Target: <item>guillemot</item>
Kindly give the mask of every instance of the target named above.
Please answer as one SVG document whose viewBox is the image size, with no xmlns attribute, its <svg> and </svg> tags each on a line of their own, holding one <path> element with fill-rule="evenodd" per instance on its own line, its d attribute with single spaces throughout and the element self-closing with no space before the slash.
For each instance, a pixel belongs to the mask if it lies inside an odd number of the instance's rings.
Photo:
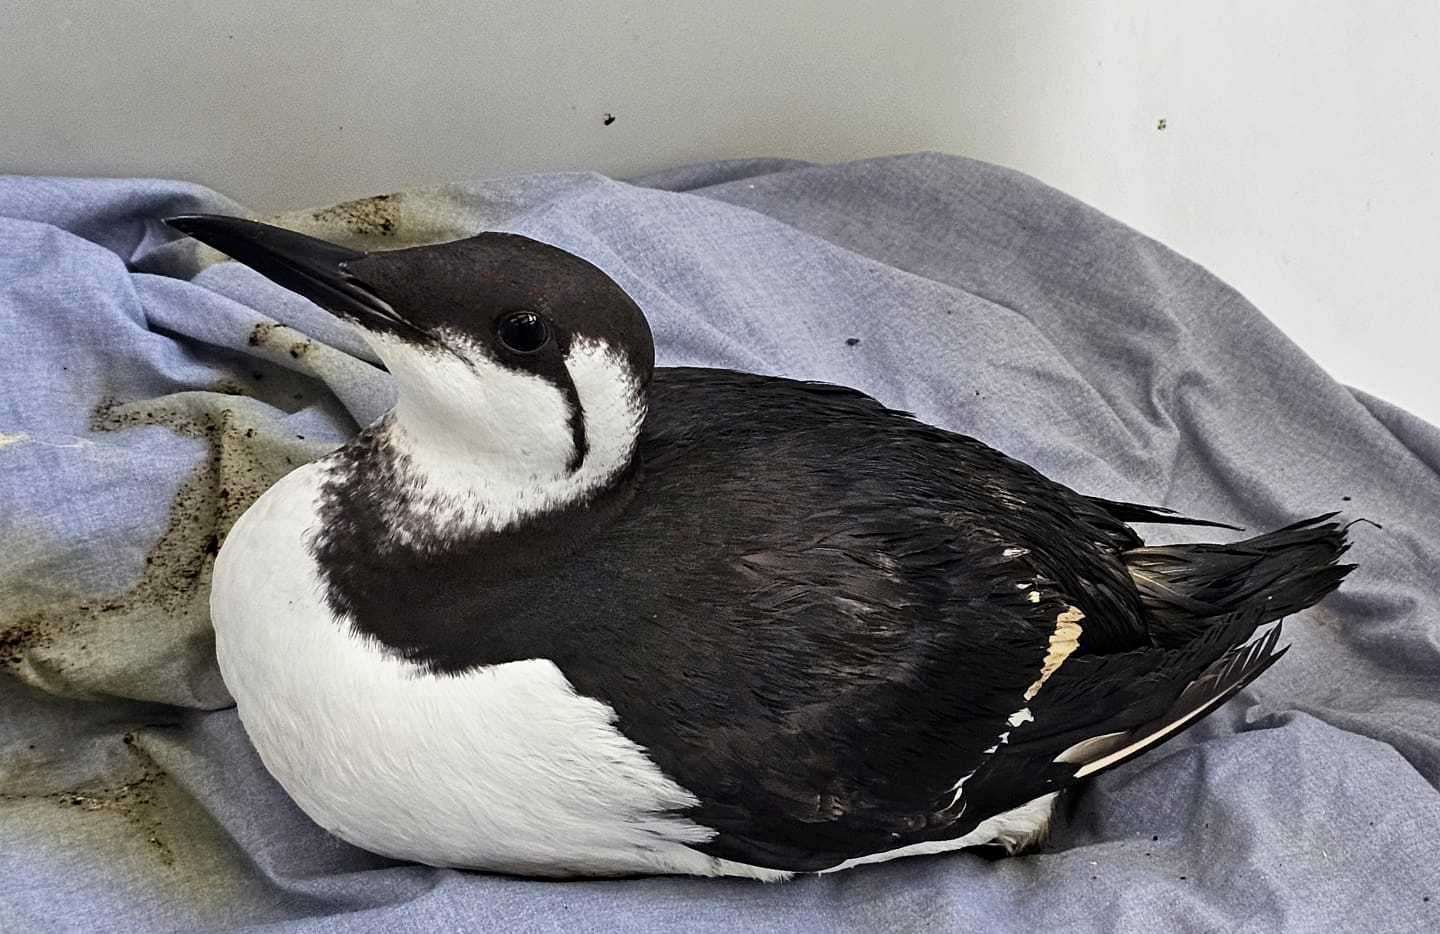
<svg viewBox="0 0 1440 934">
<path fill-rule="evenodd" d="M 337 451 L 284 477 L 244 512 L 219 549 L 211 599 L 218 660 L 246 731 L 268 770 L 316 823 L 363 849 L 426 864 L 546 876 L 672 873 L 779 878 L 985 844 L 1018 853 L 1043 838 L 1058 792 L 1160 745 L 1213 711 L 1282 656 L 1279 619 L 1316 603 L 1344 579 L 1345 531 L 1327 514 L 1233 544 L 1146 546 L 1129 523 L 1219 526 L 1158 508 L 1081 495 L 974 439 L 930 426 L 850 388 L 724 370 L 657 367 L 644 313 L 602 270 L 563 250 L 515 234 L 489 233 L 445 244 L 369 254 L 242 219 L 191 214 L 167 222 L 356 325 L 397 382 L 398 405 Z"/>
</svg>

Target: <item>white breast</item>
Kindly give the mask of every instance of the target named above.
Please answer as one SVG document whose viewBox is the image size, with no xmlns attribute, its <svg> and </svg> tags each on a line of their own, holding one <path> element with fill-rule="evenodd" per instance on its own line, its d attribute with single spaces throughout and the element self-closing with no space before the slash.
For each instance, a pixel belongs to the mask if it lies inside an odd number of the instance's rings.
<svg viewBox="0 0 1440 934">
<path fill-rule="evenodd" d="M 217 559 L 211 602 L 220 667 L 248 734 L 269 770 L 308 816 L 335 835 L 373 852 L 434 865 L 483 868 L 533 875 L 679 873 L 780 879 L 790 875 L 704 856 L 684 844 L 706 842 L 714 832 L 672 813 L 695 803 L 694 797 L 659 771 L 643 750 L 618 732 L 611 707 L 578 694 L 551 660 L 535 659 L 493 666 L 456 676 L 432 676 L 353 633 L 326 606 L 316 567 L 304 544 L 316 522 L 319 486 L 328 467 L 324 462 L 296 470 L 260 498 L 234 527 Z"/>
</svg>

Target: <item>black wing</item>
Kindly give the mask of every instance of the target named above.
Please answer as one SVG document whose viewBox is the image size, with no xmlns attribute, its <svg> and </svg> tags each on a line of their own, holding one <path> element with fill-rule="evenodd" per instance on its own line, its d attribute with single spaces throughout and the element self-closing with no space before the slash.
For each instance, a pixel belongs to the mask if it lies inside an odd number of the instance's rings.
<svg viewBox="0 0 1440 934">
<path fill-rule="evenodd" d="M 849 389 L 709 371 L 661 371 L 644 446 L 645 479 L 611 552 L 662 570 L 655 580 L 687 579 L 687 592 L 670 596 L 627 590 L 626 605 L 641 605 L 684 635 L 676 646 L 658 632 L 626 663 L 645 687 L 632 697 L 581 657 L 560 664 L 578 688 L 613 704 L 622 730 L 648 749 L 662 769 L 702 799 L 693 819 L 720 832 L 706 852 L 752 864 L 799 870 L 824 868 L 855 856 L 960 834 L 984 815 L 955 793 L 957 782 L 983 765 L 1041 677 L 1061 619 L 1084 619 L 1082 652 L 1152 650 L 1135 587 L 1119 554 L 1141 541 L 1106 509 L 976 441 L 923 425 Z M 680 555 L 646 552 L 645 533 L 655 528 L 679 529 L 698 546 Z M 687 679 L 637 674 L 659 656 Z M 1134 659 L 1137 666 L 1161 664 L 1158 656 Z M 703 564 L 683 565 L 691 554 L 708 555 Z M 698 609 L 705 622 L 679 623 Z M 618 560 L 602 571 L 601 576 L 621 573 Z"/>
<path fill-rule="evenodd" d="M 662 422 L 649 454 L 682 488 L 684 473 L 666 471 L 666 460 L 717 443 L 733 468 L 734 483 L 706 491 L 716 507 L 750 496 L 773 507 L 782 489 L 756 490 L 757 476 L 791 477 L 798 489 L 831 491 L 804 510 L 780 509 L 734 558 L 739 571 L 712 592 L 747 593 L 745 609 L 717 607 L 726 630 L 761 635 L 767 652 L 729 646 L 727 673 L 748 672 L 742 696 L 761 699 L 748 716 L 732 719 L 717 710 L 688 721 L 685 703 L 671 705 L 699 741 L 673 754 L 662 731 L 646 743 L 662 766 L 702 799 L 692 816 L 719 835 L 702 849 L 716 856 L 777 869 L 818 870 L 857 856 L 965 835 L 981 821 L 1139 754 L 1195 723 L 1278 659 L 1278 627 L 1256 645 L 1246 646 L 1258 625 L 1276 617 L 1261 604 L 1215 615 L 1184 645 L 1159 645 L 1150 635 L 1125 555 L 1143 544 L 1125 521 L 1218 525 L 1143 506 L 1080 496 L 978 442 L 917 424 L 848 389 L 741 378 L 746 396 L 789 416 L 725 425 L 689 413 L 677 423 L 704 426 L 704 436 L 666 436 Z M 817 480 L 813 464 L 836 463 L 833 484 Z M 743 451 L 766 450 L 767 463 L 744 463 Z M 669 488 L 664 502 L 684 503 L 684 489 Z M 685 393 L 660 398 L 683 413 Z"/>
</svg>

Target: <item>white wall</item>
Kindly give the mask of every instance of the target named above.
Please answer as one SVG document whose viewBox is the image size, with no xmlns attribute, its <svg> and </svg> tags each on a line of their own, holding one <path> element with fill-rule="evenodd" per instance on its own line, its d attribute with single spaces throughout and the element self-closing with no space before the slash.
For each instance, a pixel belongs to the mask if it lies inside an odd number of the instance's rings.
<svg viewBox="0 0 1440 934">
<path fill-rule="evenodd" d="M 1310 0 L 1066 3 L 1022 0 L 900 2 L 722 0 L 486 3 L 428 3 L 261 0 L 247 3 L 3 0 L 0 20 L 0 168 L 13 172 L 169 176 L 200 180 L 260 209 L 294 207 L 458 177 L 560 168 L 596 168 L 618 176 L 708 158 L 778 154 L 825 161 L 922 148 L 960 152 L 1026 170 L 1153 234 L 1235 284 L 1336 375 L 1440 422 L 1440 376 L 1431 361 L 1440 331 L 1440 3 Z"/>
<path fill-rule="evenodd" d="M 957 112 L 961 150 L 1026 170 L 1130 223 L 1205 265 L 1235 286 L 1338 378 L 1396 402 L 1440 425 L 1440 10 L 1436 2 L 1348 2 L 1344 0 L 1219 0 L 1156 3 L 1130 0 L 1100 4 L 1021 3 L 1024 13 L 1002 24 L 1001 3 L 984 4 L 995 12 L 989 44 L 977 45 L 964 73 L 986 102 Z"/>
</svg>

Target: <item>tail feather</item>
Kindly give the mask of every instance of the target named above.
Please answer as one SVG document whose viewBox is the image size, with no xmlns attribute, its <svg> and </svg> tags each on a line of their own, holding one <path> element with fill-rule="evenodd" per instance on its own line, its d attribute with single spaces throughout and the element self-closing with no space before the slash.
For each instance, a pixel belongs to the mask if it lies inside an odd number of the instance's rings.
<svg viewBox="0 0 1440 934">
<path fill-rule="evenodd" d="M 1081 752 L 1078 746 L 1066 751 L 1055 761 L 1068 762 L 1084 760 L 1072 777 L 1079 779 L 1110 769 L 1153 749 L 1183 732 L 1220 706 L 1257 678 L 1288 651 L 1288 646 L 1276 648 L 1282 631 L 1278 623 L 1265 635 L 1251 642 L 1232 648 L 1209 666 L 1199 677 L 1192 681 L 1161 716 L 1128 732 L 1116 735 L 1099 748 L 1092 743 Z"/>
<path fill-rule="evenodd" d="M 1337 563 L 1349 548 L 1344 529 L 1331 513 L 1300 521 L 1281 529 L 1236 543 L 1145 546 L 1125 552 L 1123 557 L 1137 588 L 1158 644 L 1176 645 L 1191 641 L 1217 617 L 1243 610 L 1259 612 L 1262 625 L 1307 608 L 1334 590 L 1355 566 Z"/>
</svg>

